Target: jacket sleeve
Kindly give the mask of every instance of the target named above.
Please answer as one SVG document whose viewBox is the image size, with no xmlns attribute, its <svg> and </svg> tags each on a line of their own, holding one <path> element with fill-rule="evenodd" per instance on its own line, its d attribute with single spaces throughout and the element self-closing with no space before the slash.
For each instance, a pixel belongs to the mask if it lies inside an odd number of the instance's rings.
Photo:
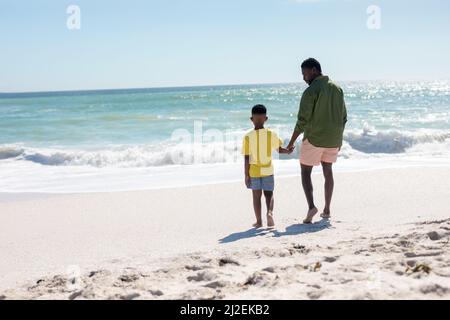
<svg viewBox="0 0 450 320">
<path fill-rule="evenodd" d="M 305 90 L 302 96 L 300 103 L 299 112 L 298 111 L 297 122 L 294 131 L 301 133 L 304 132 L 305 127 L 310 120 L 313 112 L 314 104 L 314 97 L 312 93 L 308 90 Z"/>
<path fill-rule="evenodd" d="M 347 113 L 346 106 L 344 98 L 343 98 L 342 102 L 343 100 L 343 126 L 345 129 L 345 126 L 347 122 Z"/>
</svg>

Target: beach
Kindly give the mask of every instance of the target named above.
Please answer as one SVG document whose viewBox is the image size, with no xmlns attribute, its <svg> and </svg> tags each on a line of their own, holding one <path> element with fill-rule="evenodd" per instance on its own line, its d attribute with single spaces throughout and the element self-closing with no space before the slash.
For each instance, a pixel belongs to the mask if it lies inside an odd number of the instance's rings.
<svg viewBox="0 0 450 320">
<path fill-rule="evenodd" d="M 301 224 L 307 208 L 299 176 L 275 178 L 275 229 L 251 229 L 254 219 L 250 192 L 246 190 L 243 181 L 149 190 L 78 193 L 0 193 L 0 299 L 351 299 L 450 299 L 450 210 L 448 205 L 450 197 L 450 166 L 412 166 L 408 167 L 342 172 L 335 172 L 335 183 L 330 220 L 322 220 L 317 215 L 312 225 Z M 320 211 L 323 207 L 323 178 L 319 171 L 313 174 L 315 201 Z"/>
</svg>

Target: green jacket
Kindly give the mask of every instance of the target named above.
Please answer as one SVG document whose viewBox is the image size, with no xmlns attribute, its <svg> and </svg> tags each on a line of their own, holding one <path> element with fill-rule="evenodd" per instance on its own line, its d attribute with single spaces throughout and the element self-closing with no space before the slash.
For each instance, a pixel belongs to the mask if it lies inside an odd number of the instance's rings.
<svg viewBox="0 0 450 320">
<path fill-rule="evenodd" d="M 316 78 L 304 92 L 301 99 L 298 115 L 298 120 L 295 127 L 295 132 L 304 133 L 303 140 L 308 139 L 311 144 L 320 147 L 342 147 L 343 133 L 347 119 L 347 113 L 342 89 L 329 80 L 328 76 L 320 76 Z"/>
</svg>

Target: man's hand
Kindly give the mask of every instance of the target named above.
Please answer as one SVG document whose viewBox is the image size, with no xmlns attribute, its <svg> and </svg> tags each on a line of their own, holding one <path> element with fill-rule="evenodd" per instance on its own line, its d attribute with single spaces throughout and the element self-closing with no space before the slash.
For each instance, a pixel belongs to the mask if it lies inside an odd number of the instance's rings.
<svg viewBox="0 0 450 320">
<path fill-rule="evenodd" d="M 302 132 L 296 131 L 294 131 L 287 147 L 288 151 L 289 149 L 289 154 L 293 152 L 295 148 L 295 143 L 297 139 L 301 133 Z"/>
<path fill-rule="evenodd" d="M 251 180 L 249 175 L 246 175 L 245 178 L 245 183 L 248 189 L 249 187 L 250 189 L 251 184 Z"/>
</svg>

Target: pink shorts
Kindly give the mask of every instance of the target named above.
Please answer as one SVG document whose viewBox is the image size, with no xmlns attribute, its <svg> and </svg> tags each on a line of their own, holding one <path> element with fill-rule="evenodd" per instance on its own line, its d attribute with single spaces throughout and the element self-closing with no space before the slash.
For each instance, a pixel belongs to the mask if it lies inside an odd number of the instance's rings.
<svg viewBox="0 0 450 320">
<path fill-rule="evenodd" d="M 339 147 L 333 148 L 317 147 L 313 145 L 306 139 L 301 143 L 300 158 L 300 163 L 309 166 L 313 166 L 320 165 L 321 161 L 329 163 L 333 163 L 337 161 L 338 151 L 339 153 Z"/>
</svg>

